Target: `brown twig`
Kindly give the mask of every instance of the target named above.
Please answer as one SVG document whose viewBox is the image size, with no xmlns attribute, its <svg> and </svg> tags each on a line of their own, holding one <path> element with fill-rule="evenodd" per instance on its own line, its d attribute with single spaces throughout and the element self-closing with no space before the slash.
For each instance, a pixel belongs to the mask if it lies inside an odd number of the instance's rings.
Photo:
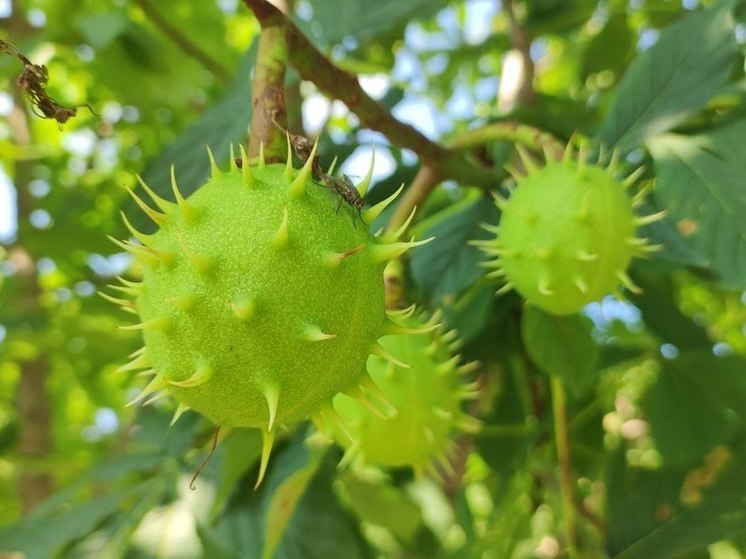
<svg viewBox="0 0 746 559">
<path fill-rule="evenodd" d="M 217 447 L 221 426 L 216 427 L 214 432 L 212 444 L 208 454 L 204 457 L 194 474 L 190 482 L 189 486 L 191 490 L 196 490 L 196 482 L 199 477 L 206 466 L 212 457 Z"/>
<path fill-rule="evenodd" d="M 387 226 L 387 232 L 395 231 L 404 224 L 414 208 L 422 206 L 432 191 L 442 179 L 437 168 L 428 162 L 423 162 L 410 186 L 403 194 L 399 203 L 393 212 Z"/>
<path fill-rule="evenodd" d="M 183 52 L 197 61 L 201 64 L 221 81 L 225 83 L 229 82 L 231 78 L 230 72 L 217 60 L 204 51 L 194 42 L 166 19 L 161 14 L 148 0 L 134 0 L 134 2 L 142 11 L 145 15 L 159 30 L 179 47 Z"/>
<path fill-rule="evenodd" d="M 301 78 L 311 81 L 322 91 L 331 97 L 342 100 L 360 119 L 365 126 L 383 133 L 392 143 L 415 151 L 423 163 L 431 166 L 444 178 L 450 178 L 466 185 L 472 185 L 487 189 L 496 186 L 496 177 L 494 171 L 467 158 L 464 154 L 451 151 L 432 141 L 412 127 L 394 118 L 389 111 L 365 93 L 355 75 L 337 67 L 312 45 L 299 29 L 274 6 L 266 0 L 243 0 L 244 4 L 253 11 L 263 28 L 274 26 L 284 29 L 288 50 L 288 61 L 298 72 Z"/>
</svg>

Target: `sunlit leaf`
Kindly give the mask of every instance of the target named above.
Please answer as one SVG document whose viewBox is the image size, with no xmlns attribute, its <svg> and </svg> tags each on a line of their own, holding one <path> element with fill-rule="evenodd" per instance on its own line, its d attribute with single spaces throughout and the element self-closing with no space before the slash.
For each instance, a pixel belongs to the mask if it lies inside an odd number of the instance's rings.
<svg viewBox="0 0 746 559">
<path fill-rule="evenodd" d="M 706 134 L 694 137 L 670 134 L 660 136 L 650 142 L 658 179 L 654 195 L 657 205 L 667 211 L 669 220 L 697 258 L 703 260 L 726 288 L 746 289 L 746 223 L 741 217 L 746 211 L 746 189 L 743 182 L 746 165 L 740 139 L 746 132 L 746 121 L 740 120 Z"/>
<path fill-rule="evenodd" d="M 733 67 L 736 47 L 731 2 L 722 2 L 714 8 L 690 15 L 665 30 L 655 45 L 638 55 L 625 74 L 616 92 L 616 98 L 600 128 L 599 136 L 606 145 L 629 149 L 636 147 L 657 133 L 669 130 L 701 108 L 726 82 Z"/>
<path fill-rule="evenodd" d="M 219 162 L 224 166 L 228 164 L 230 144 L 234 144 L 237 154 L 237 148 L 240 143 L 246 143 L 252 111 L 249 100 L 251 95 L 250 78 L 250 70 L 256 55 L 256 45 L 246 53 L 240 67 L 241 69 L 234 83 L 219 102 L 211 108 L 186 130 L 174 143 L 167 147 L 156 157 L 151 160 L 143 175 L 145 182 L 159 194 L 168 199 L 172 199 L 170 176 L 171 164 L 175 169 L 175 173 L 180 190 L 184 196 L 189 195 L 206 181 L 209 175 L 209 163 L 206 148 L 210 148 Z M 136 224 L 149 222 L 139 212 L 131 211 L 133 215 L 140 216 Z"/>
<path fill-rule="evenodd" d="M 349 501 L 358 516 L 364 521 L 386 528 L 399 539 L 410 541 L 422 524 L 422 515 L 418 506 L 402 492 L 384 483 L 377 483 L 347 474 L 341 481 L 341 486 L 344 495 Z"/>
</svg>

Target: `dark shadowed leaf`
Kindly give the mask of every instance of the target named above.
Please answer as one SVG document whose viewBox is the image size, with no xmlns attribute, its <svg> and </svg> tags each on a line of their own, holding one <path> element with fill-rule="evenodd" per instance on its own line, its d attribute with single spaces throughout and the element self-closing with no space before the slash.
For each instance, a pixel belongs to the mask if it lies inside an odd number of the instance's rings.
<svg viewBox="0 0 746 559">
<path fill-rule="evenodd" d="M 332 482 L 335 476 L 339 455 L 319 448 L 309 448 L 303 443 L 307 434 L 303 429 L 290 442 L 289 446 L 273 455 L 267 477 L 257 491 L 251 490 L 256 480 L 255 471 L 245 477 L 226 509 L 213 526 L 201 525 L 197 531 L 208 556 L 230 559 L 270 557 L 274 559 L 304 559 L 310 557 L 320 557 L 332 559 L 353 559 L 369 557 L 367 548 L 356 526 L 355 520 L 342 508 L 332 490 Z"/>
<path fill-rule="evenodd" d="M 642 407 L 664 465 L 674 467 L 689 467 L 715 445 L 724 444 L 746 428 L 746 360 L 734 357 L 716 357 L 711 352 L 683 353 L 673 361 L 664 361 L 656 382 L 645 396 Z"/>
<path fill-rule="evenodd" d="M 553 34 L 566 33 L 573 28 L 582 24 L 592 14 L 597 2 L 593 0 L 533 0 L 526 3 L 527 12 L 525 25 L 534 34 Z"/>
<path fill-rule="evenodd" d="M 447 2 L 443 0 L 380 0 L 376 2 L 370 2 L 366 0 L 348 0 L 341 2 L 334 0 L 311 0 L 313 11 L 313 22 L 319 26 L 324 40 L 331 44 L 337 43 L 347 36 L 354 37 L 358 40 L 367 40 L 382 34 L 387 34 L 401 26 L 414 17 L 428 17 Z"/>
<path fill-rule="evenodd" d="M 585 80 L 590 75 L 607 70 L 617 75 L 623 71 L 632 50 L 634 36 L 628 22 L 627 14 L 623 12 L 612 14 L 600 32 L 589 41 L 582 58 L 581 78 Z"/>
<path fill-rule="evenodd" d="M 600 138 L 608 146 L 617 146 L 626 150 L 638 146 L 653 135 L 670 129 L 701 108 L 723 86 L 730 75 L 734 63 L 735 47 L 734 23 L 731 11 L 732 2 L 721 2 L 717 7 L 690 15 L 663 31 L 657 43 L 634 60 L 625 74 L 617 90 L 615 100 L 599 131 Z"/>
<path fill-rule="evenodd" d="M 216 493 L 212 505 L 211 514 L 213 518 L 223 510 L 241 478 L 256 464 L 261 454 L 262 443 L 261 438 L 261 432 L 257 429 L 240 428 L 235 430 L 228 438 L 220 444 L 224 453 L 219 480 L 216 485 Z"/>
<path fill-rule="evenodd" d="M 267 480 L 267 499 L 264 504 L 265 512 L 265 522 L 263 558 L 270 559 L 274 556 L 278 546 L 283 537 L 296 510 L 311 481 L 321 465 L 325 453 L 319 449 L 310 449 L 301 444 L 295 444 L 287 449 L 282 456 L 282 460 L 276 464 Z"/>
<path fill-rule="evenodd" d="M 713 345 L 704 328 L 698 325 L 690 318 L 682 313 L 676 302 L 674 288 L 669 269 L 656 274 L 652 266 L 639 266 L 635 268 L 634 280 L 642 289 L 642 293 L 630 296 L 632 301 L 640 310 L 646 325 L 662 342 L 672 344 L 680 348 L 709 348 Z"/>
<path fill-rule="evenodd" d="M 476 282 L 454 299 L 443 302 L 441 308 L 444 314 L 444 321 L 448 328 L 457 330 L 461 339 L 466 340 L 471 339 L 479 333 L 489 318 L 495 303 L 495 288 L 493 284 L 485 280 Z"/>
<path fill-rule="evenodd" d="M 433 302 L 439 304 L 445 299 L 451 298 L 471 285 L 484 275 L 485 271 L 479 264 L 487 259 L 479 249 L 467 243 L 471 240 L 488 238 L 491 234 L 482 228 L 481 224 L 496 224 L 499 214 L 493 200 L 481 196 L 477 201 L 470 200 L 464 202 L 454 209 L 443 212 L 442 217 L 436 217 L 433 224 L 419 235 L 423 238 L 434 236 L 435 240 L 412 252 L 411 266 L 414 279 L 425 291 Z"/>
<path fill-rule="evenodd" d="M 371 559 L 372 555 L 367 544 L 362 538 L 354 518 L 341 506 L 332 490 L 332 484 L 336 476 L 339 456 L 333 452 L 328 452 L 316 475 L 308 486 L 304 495 L 298 504 L 276 553 L 276 559 L 303 559 L 311 557 L 330 559 Z"/>
<path fill-rule="evenodd" d="M 532 412 L 524 361 L 516 354 L 505 356 L 506 365 L 502 368 L 500 378 L 500 389 L 491 405 L 490 412 L 479 418 L 485 423 L 476 438 L 476 444 L 481 457 L 494 470 L 507 480 L 525 466 L 532 446 L 536 440 L 539 430 L 530 428 L 526 419 Z"/>
<path fill-rule="evenodd" d="M 746 442 L 742 438 L 736 444 L 715 446 L 688 470 L 674 469 L 647 470 L 627 465 L 623 448 L 612 456 L 607 476 L 609 519 L 608 551 L 614 559 L 667 558 L 691 557 L 683 554 L 696 552 L 715 542 L 744 532 L 746 524 L 746 504 L 743 499 L 746 489 L 746 478 L 743 474 L 746 463 Z"/>
<path fill-rule="evenodd" d="M 676 228 L 676 223 L 667 218 L 642 226 L 639 231 L 640 236 L 649 238 L 653 244 L 660 245 L 661 249 L 653 255 L 653 259 L 666 261 L 677 264 L 682 264 L 703 269 L 708 269 L 710 263 L 708 257 L 695 251 L 691 243 L 686 240 Z M 654 195 L 647 198 L 637 210 L 638 215 L 649 215 L 663 211 Z"/>
</svg>

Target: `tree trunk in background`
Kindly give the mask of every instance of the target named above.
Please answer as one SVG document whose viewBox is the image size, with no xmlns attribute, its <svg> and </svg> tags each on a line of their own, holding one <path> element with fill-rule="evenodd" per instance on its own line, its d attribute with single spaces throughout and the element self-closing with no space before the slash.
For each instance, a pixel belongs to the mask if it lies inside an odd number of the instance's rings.
<svg viewBox="0 0 746 559">
<path fill-rule="evenodd" d="M 20 363 L 21 376 L 16 397 L 19 428 L 19 438 L 18 449 L 24 469 L 20 474 L 18 487 L 23 513 L 26 514 L 53 492 L 53 478 L 48 472 L 37 471 L 38 465 L 52 449 L 51 422 L 51 405 L 46 385 L 49 372 L 49 361 L 41 350 L 34 358 Z M 23 247 L 23 230 L 29 226 L 28 219 L 31 210 L 28 189 L 33 176 L 30 161 L 18 160 L 15 165 L 13 180 L 17 192 L 18 238 L 15 244 L 10 250 L 10 260 L 17 268 L 17 279 L 21 282 L 22 290 L 14 306 L 14 313 L 31 328 L 37 328 L 46 321 L 44 317 L 45 311 L 39 302 L 38 275 L 34 258 Z M 31 144 L 27 117 L 21 92 L 16 87 L 12 88 L 15 106 L 11 123 L 13 135 L 19 147 Z"/>
<path fill-rule="evenodd" d="M 53 491 L 53 477 L 43 465 L 43 458 L 49 454 L 52 448 L 51 421 L 51 405 L 47 388 L 47 379 L 49 375 L 49 361 L 41 350 L 34 358 L 20 363 L 21 376 L 16 397 L 19 431 L 18 451 L 23 469 L 19 474 L 18 491 L 24 515 L 29 513 L 36 505 L 51 495 Z M 17 206 L 18 236 L 16 242 L 9 248 L 9 258 L 17 270 L 17 279 L 21 282 L 22 290 L 11 311 L 31 328 L 37 328 L 44 323 L 45 310 L 39 302 L 38 276 L 35 258 L 23 248 L 24 232 L 30 226 L 29 221 L 32 205 L 28 187 L 33 178 L 33 161 L 21 158 L 16 160 L 12 177 L 16 192 Z M 14 142 L 21 151 L 32 144 L 31 132 L 23 92 L 13 83 L 11 90 L 14 106 L 8 120 Z M 30 30 L 16 2 L 12 2 L 12 16 L 8 20 L 9 40 L 21 41 Z"/>
<path fill-rule="evenodd" d="M 497 108 L 501 114 L 507 114 L 519 107 L 533 104 L 535 93 L 533 88 L 534 72 L 534 65 L 530 53 L 532 38 L 517 20 L 513 10 L 513 0 L 504 0 L 502 5 L 510 20 L 510 40 L 513 48 L 506 53 L 503 58 L 503 68 L 497 98 Z"/>
<path fill-rule="evenodd" d="M 47 360 L 42 358 L 22 363 L 21 370 L 21 377 L 17 394 L 17 405 L 20 429 L 19 452 L 22 456 L 21 462 L 27 464 L 19 476 L 18 489 L 24 515 L 28 514 L 35 506 L 51 495 L 54 489 L 54 481 L 52 475 L 43 470 L 37 471 L 34 463 L 41 461 L 51 450 L 52 445 L 50 423 L 50 404 L 46 386 L 49 369 Z"/>
</svg>

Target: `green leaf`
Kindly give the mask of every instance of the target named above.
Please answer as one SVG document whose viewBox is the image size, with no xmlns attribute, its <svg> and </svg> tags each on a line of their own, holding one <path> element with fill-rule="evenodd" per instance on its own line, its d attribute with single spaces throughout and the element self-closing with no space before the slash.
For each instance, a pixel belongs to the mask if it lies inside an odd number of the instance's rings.
<svg viewBox="0 0 746 559">
<path fill-rule="evenodd" d="M 607 478 L 609 515 L 608 551 L 614 559 L 625 559 L 681 557 L 685 553 L 701 550 L 711 543 L 745 532 L 746 506 L 742 495 L 746 494 L 746 440 L 742 439 L 732 446 L 721 445 L 714 447 L 690 470 L 671 469 L 647 470 L 627 465 L 622 448 L 613 457 Z"/>
<path fill-rule="evenodd" d="M 330 451 L 298 504 L 274 559 L 305 559 L 315 557 L 327 559 L 370 559 L 372 555 L 367 544 L 361 536 L 356 520 L 341 506 L 332 490 L 332 485 L 336 477 L 339 455 Z"/>
<path fill-rule="evenodd" d="M 152 482 L 146 482 L 108 491 L 104 494 L 87 500 L 80 504 L 72 505 L 68 502 L 63 502 L 52 510 L 47 509 L 44 514 L 34 514 L 15 526 L 0 532 L 0 551 L 12 551 L 25 553 L 28 558 L 45 558 L 57 557 L 66 548 L 88 535 L 106 519 L 145 498 L 152 490 Z"/>
<path fill-rule="evenodd" d="M 710 352 L 694 352 L 680 354 L 675 360 L 663 362 L 656 381 L 642 400 L 642 408 L 664 465 L 686 468 L 691 466 L 715 445 L 726 443 L 742 430 L 746 431 L 746 422 L 742 416 L 746 406 L 746 361 L 736 357 L 717 357 Z"/>
<path fill-rule="evenodd" d="M 633 44 L 633 34 L 629 26 L 626 12 L 612 14 L 600 32 L 592 37 L 583 53 L 580 77 L 584 81 L 591 75 L 606 70 L 610 71 L 616 76 L 622 72 L 630 55 Z"/>
<path fill-rule="evenodd" d="M 244 557 L 260 557 L 262 546 L 262 520 L 260 495 L 253 491 L 253 486 L 256 480 L 255 476 L 248 475 L 238 486 L 237 490 L 224 514 L 216 521 L 214 526 L 202 524 L 197 524 L 197 534 L 202 545 L 204 556 L 217 559 L 240 559 Z"/>
<path fill-rule="evenodd" d="M 81 32 L 87 43 L 96 49 L 103 49 L 127 29 L 129 22 L 127 18 L 123 12 L 119 10 L 111 10 L 103 13 L 92 15 L 81 20 L 78 24 Z"/>
<path fill-rule="evenodd" d="M 252 490 L 256 473 L 249 474 L 237 489 L 226 510 L 213 527 L 202 525 L 197 528 L 207 556 L 227 559 L 270 556 L 274 559 L 305 559 L 311 557 L 322 557 L 326 559 L 354 559 L 370 557 L 354 520 L 341 506 L 332 490 L 337 468 L 338 454 L 320 449 L 309 450 L 303 442 L 308 433 L 302 431 L 290 441 L 291 445 L 273 455 L 266 481 L 256 492 Z M 265 536 L 269 541 L 265 547 Z"/>
<path fill-rule="evenodd" d="M 515 557 L 537 557 L 519 550 L 531 535 L 531 531 L 537 525 L 530 520 L 536 517 L 536 511 L 527 497 L 535 492 L 535 482 L 528 470 L 523 470 L 505 478 L 499 486 L 498 494 L 494 496 L 494 509 L 486 520 L 486 525 L 482 537 L 473 545 L 473 549 L 468 552 L 458 556 L 464 559 L 470 559 L 480 557 L 510 558 Z M 480 528 L 484 525 L 483 521 L 478 524 Z"/>
<path fill-rule="evenodd" d="M 225 507 L 238 482 L 257 462 L 261 454 L 262 445 L 261 432 L 257 429 L 250 429 L 240 428 L 233 431 L 228 438 L 221 443 L 223 453 L 223 461 L 219 480 L 216 489 L 216 493 L 211 505 L 211 517 L 215 518 Z"/>
<path fill-rule="evenodd" d="M 701 108 L 728 81 L 735 59 L 736 46 L 731 1 L 726 1 L 711 9 L 690 15 L 663 31 L 657 43 L 634 60 L 618 87 L 615 100 L 599 130 L 600 139 L 609 147 L 617 146 L 625 150 L 638 146 L 654 135 L 672 128 Z"/>
<path fill-rule="evenodd" d="M 631 300 L 640 310 L 644 319 L 646 327 L 662 341 L 666 343 L 670 343 L 680 348 L 709 348 L 713 345 L 705 330 L 682 312 L 676 302 L 674 287 L 670 274 L 671 270 L 667 269 L 660 273 L 655 273 L 652 264 L 644 267 L 640 266 L 636 267 L 633 279 L 642 289 L 641 293 L 632 295 Z"/>
<path fill-rule="evenodd" d="M 422 525 L 423 521 L 419 506 L 413 502 L 403 493 L 390 485 L 380 482 L 375 482 L 351 475 L 346 475 L 341 480 L 341 489 L 358 517 L 363 521 L 386 528 L 397 538 L 408 542 L 412 540 Z"/>
<path fill-rule="evenodd" d="M 558 316 L 547 313 L 531 305 L 527 305 L 524 310 L 521 325 L 522 338 L 530 358 L 545 373 L 562 377 L 568 390 L 576 397 L 581 396 L 589 386 L 593 379 L 594 365 L 597 355 L 597 347 L 591 336 L 591 322 L 587 317 L 580 315 Z"/>
<path fill-rule="evenodd" d="M 457 330 L 461 339 L 466 340 L 471 339 L 479 333 L 490 317 L 491 311 L 495 302 L 495 288 L 493 284 L 485 280 L 474 283 L 455 299 L 442 302 L 442 308 L 444 316 L 444 321 L 448 328 Z"/>
<path fill-rule="evenodd" d="M 481 458 L 504 479 L 510 479 L 513 474 L 526 466 L 531 449 L 540 431 L 530 426 L 527 417 L 532 414 L 530 390 L 525 362 L 516 355 L 506 356 L 505 374 L 500 383 L 500 390 L 489 408 L 490 412 L 479 417 L 485 424 L 474 439 Z"/>
<path fill-rule="evenodd" d="M 423 18 L 435 13 L 441 6 L 445 4 L 445 0 L 379 0 L 375 3 L 364 0 L 346 0 L 342 2 L 335 0 L 310 0 L 313 11 L 313 29 L 320 28 L 320 32 L 325 41 L 332 44 L 340 41 L 347 36 L 353 37 L 359 41 L 365 41 L 382 34 L 389 34 L 392 30 L 403 26 L 414 17 Z"/>
<path fill-rule="evenodd" d="M 420 234 L 422 238 L 435 236 L 435 240 L 412 252 L 411 267 L 413 278 L 428 294 L 431 300 L 439 304 L 445 299 L 451 298 L 471 285 L 484 275 L 484 269 L 478 265 L 487 259 L 480 250 L 468 244 L 469 240 L 489 238 L 490 234 L 479 226 L 484 223 L 497 224 L 499 213 L 493 201 L 485 197 L 480 197 L 477 201 L 469 200 L 435 218 L 433 223 Z"/>
<path fill-rule="evenodd" d="M 654 254 L 654 261 L 663 261 L 678 265 L 682 264 L 706 270 L 709 266 L 709 258 L 695 251 L 691 245 L 676 228 L 676 224 L 669 219 L 663 219 L 646 225 L 640 228 L 638 236 L 650 238 L 652 244 L 661 245 L 662 249 Z M 655 193 L 645 199 L 641 206 L 635 211 L 640 215 L 650 215 L 663 210 L 655 199 Z"/>
<path fill-rule="evenodd" d="M 611 458 L 607 479 L 609 498 L 609 549 L 613 556 L 622 559 L 635 559 L 639 557 L 677 557 L 682 553 L 700 549 L 713 542 L 745 531 L 746 511 L 746 478 L 743 474 L 746 467 L 746 422 L 742 413 L 746 406 L 746 361 L 737 357 L 719 358 L 708 352 L 689 352 L 662 364 L 655 383 L 649 388 L 641 403 L 644 418 L 649 422 L 653 446 L 662 458 L 660 468 L 648 470 L 627 464 L 623 447 Z"/>
<path fill-rule="evenodd" d="M 205 182 L 209 175 L 209 162 L 206 150 L 206 145 L 212 150 L 219 164 L 225 164 L 229 158 L 229 148 L 232 143 L 237 151 L 238 144 L 246 142 L 247 130 L 252 115 L 250 73 L 256 57 L 257 47 L 256 41 L 243 58 L 236 80 L 226 92 L 223 98 L 206 112 L 175 141 L 150 161 L 143 175 L 143 180 L 157 193 L 167 199 L 173 199 L 170 177 L 170 169 L 173 164 L 180 191 L 186 197 Z M 132 216 L 133 223 L 144 230 L 152 229 L 152 225 L 132 203 L 128 215 Z"/>
<path fill-rule="evenodd" d="M 527 10 L 526 20 L 524 24 L 530 31 L 532 35 L 558 34 L 567 33 L 584 22 L 592 15 L 597 3 L 595 0 L 532 0 L 525 3 Z"/>
<path fill-rule="evenodd" d="M 150 491 L 144 492 L 136 503 L 120 514 L 113 517 L 106 529 L 104 539 L 98 534 L 94 534 L 92 538 L 93 542 L 87 542 L 86 550 L 89 556 L 95 553 L 96 559 L 116 559 L 124 557 L 131 544 L 131 537 L 147 513 L 156 507 L 163 496 L 166 486 L 165 479 L 154 478 L 150 484 Z"/>
<path fill-rule="evenodd" d="M 670 134 L 663 135 L 649 142 L 658 180 L 653 196 L 658 206 L 666 209 L 669 221 L 673 223 L 694 254 L 711 268 L 723 286 L 734 289 L 746 289 L 746 221 L 742 218 L 746 213 L 746 189 L 742 178 L 746 175 L 746 152 L 743 148 L 743 138 L 746 133 L 746 120 L 740 120 L 709 133 L 694 137 Z"/>
<path fill-rule="evenodd" d="M 311 480 L 318 470 L 324 456 L 324 451 L 317 449 L 310 450 L 304 445 L 296 444 L 288 449 L 282 456 L 281 460 L 273 469 L 267 481 L 270 496 L 266 504 L 263 558 L 270 559 L 274 556 L 278 546 L 288 528 L 291 519 Z"/>
</svg>

